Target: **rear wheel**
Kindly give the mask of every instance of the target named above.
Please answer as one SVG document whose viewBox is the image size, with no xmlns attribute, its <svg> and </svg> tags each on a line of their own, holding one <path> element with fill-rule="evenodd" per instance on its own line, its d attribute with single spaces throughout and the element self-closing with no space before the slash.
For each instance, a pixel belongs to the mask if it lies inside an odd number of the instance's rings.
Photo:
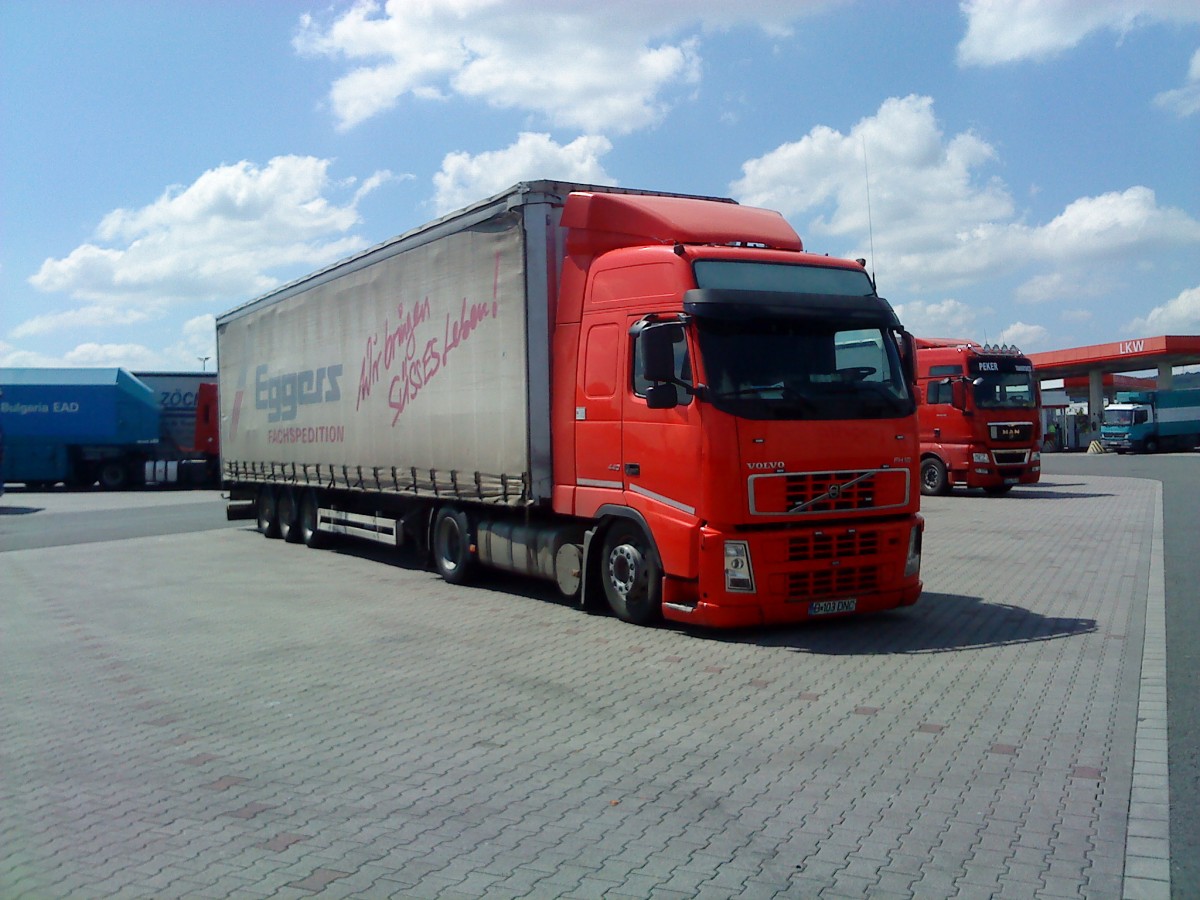
<svg viewBox="0 0 1200 900">
<path fill-rule="evenodd" d="M 949 492 L 949 483 L 946 468 L 942 461 L 936 457 L 930 457 L 922 460 L 920 471 L 921 493 L 930 496 L 943 495 Z"/>
<path fill-rule="evenodd" d="M 325 544 L 327 535 L 319 530 L 318 526 L 319 504 L 320 499 L 316 491 L 310 489 L 305 491 L 300 506 L 299 521 L 300 539 L 307 547 L 315 549 Z"/>
<path fill-rule="evenodd" d="M 603 541 L 602 566 L 602 577 L 606 598 L 610 607 L 617 616 L 624 621 L 640 625 L 651 624 L 661 619 L 662 567 L 657 554 L 642 528 L 632 521 L 618 520 L 608 530 Z"/>
<path fill-rule="evenodd" d="M 470 579 L 475 562 L 471 542 L 469 520 L 464 512 L 453 507 L 446 506 L 439 508 L 435 515 L 432 532 L 432 551 L 434 568 L 447 583 L 462 584 Z"/>
<path fill-rule="evenodd" d="M 263 485 L 259 490 L 256 500 L 257 526 L 259 532 L 268 538 L 277 538 L 281 536 L 278 514 L 277 497 L 275 490 L 270 485 Z"/>
<path fill-rule="evenodd" d="M 117 461 L 110 461 L 103 464 L 99 471 L 99 483 L 104 490 L 117 490 L 125 488 L 130 480 L 128 470 L 124 463 Z"/>
<path fill-rule="evenodd" d="M 277 512 L 279 533 L 282 538 L 288 542 L 295 543 L 301 541 L 301 534 L 299 526 L 299 511 L 295 491 L 289 487 L 284 487 L 279 490 L 277 498 Z"/>
</svg>

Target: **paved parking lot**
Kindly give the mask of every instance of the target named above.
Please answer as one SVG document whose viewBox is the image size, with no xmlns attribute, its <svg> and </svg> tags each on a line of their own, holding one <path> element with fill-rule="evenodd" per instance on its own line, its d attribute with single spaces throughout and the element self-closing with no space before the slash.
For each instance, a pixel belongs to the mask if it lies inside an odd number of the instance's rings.
<svg viewBox="0 0 1200 900">
<path fill-rule="evenodd" d="M 765 897 L 828 896 L 1167 897 L 1165 700 L 1161 700 L 1162 589 L 1160 484 L 1136 479 L 1062 475 L 1002 498 L 963 495 L 926 500 L 925 597 L 910 610 L 801 628 L 728 634 L 638 628 L 558 602 L 536 585 L 506 578 L 489 588 L 452 588 L 404 559 L 370 551 L 318 551 L 266 540 L 240 527 L 0 553 L 0 897 Z M 45 495 L 43 516 L 80 514 L 56 509 L 57 495 Z"/>
</svg>

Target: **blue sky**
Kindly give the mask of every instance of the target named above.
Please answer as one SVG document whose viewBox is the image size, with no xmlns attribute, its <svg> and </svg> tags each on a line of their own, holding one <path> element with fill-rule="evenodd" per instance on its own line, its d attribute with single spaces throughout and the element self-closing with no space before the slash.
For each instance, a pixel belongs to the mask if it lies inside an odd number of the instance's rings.
<svg viewBox="0 0 1200 900">
<path fill-rule="evenodd" d="M 725 196 L 783 211 L 812 251 L 870 259 L 880 287 L 915 334 L 1014 343 L 1031 352 L 1163 334 L 1200 334 L 1200 5 L 1193 0 L 755 1 L 595 2 L 467 0 L 309 3 L 278 0 L 2 0 L 0 15 L 0 366 L 120 365 L 136 369 L 195 369 L 214 354 L 213 317 L 285 282 L 524 179 L 551 178 Z"/>
</svg>

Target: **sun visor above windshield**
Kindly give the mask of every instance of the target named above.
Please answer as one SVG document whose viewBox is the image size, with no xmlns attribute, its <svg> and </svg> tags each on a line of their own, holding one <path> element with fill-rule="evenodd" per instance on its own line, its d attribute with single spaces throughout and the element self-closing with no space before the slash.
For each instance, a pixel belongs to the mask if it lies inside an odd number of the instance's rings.
<svg viewBox="0 0 1200 900">
<path fill-rule="evenodd" d="M 610 244 L 614 235 L 628 236 L 627 246 L 649 242 L 667 244 L 757 244 L 776 249 L 801 251 L 803 247 L 800 237 L 779 213 L 761 208 L 742 206 L 731 201 L 717 204 L 711 200 L 669 196 L 591 192 L 571 192 L 565 204 L 560 223 L 565 227 L 604 234 Z"/>
<path fill-rule="evenodd" d="M 763 318 L 814 319 L 841 322 L 852 322 L 861 327 L 900 328 L 900 323 L 889 303 L 881 297 L 753 291 L 726 289 L 694 289 L 684 292 L 684 310 L 690 314 L 701 317 L 737 320 Z"/>
</svg>

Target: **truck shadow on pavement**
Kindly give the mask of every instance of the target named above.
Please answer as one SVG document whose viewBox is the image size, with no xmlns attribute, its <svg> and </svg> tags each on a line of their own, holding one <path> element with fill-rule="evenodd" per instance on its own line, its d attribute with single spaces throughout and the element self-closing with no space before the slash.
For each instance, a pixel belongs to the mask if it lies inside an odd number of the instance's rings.
<svg viewBox="0 0 1200 900">
<path fill-rule="evenodd" d="M 18 506 L 0 505 L 0 516 L 29 515 L 44 511 L 45 507 Z"/>
<path fill-rule="evenodd" d="M 708 633 L 699 636 L 712 639 L 791 649 L 797 652 L 834 656 L 933 653 L 1046 641 L 1094 633 L 1098 630 L 1096 620 L 1047 616 L 1019 606 L 985 601 L 977 597 L 924 592 L 916 607 L 864 616 L 837 619 L 777 630 L 760 629 L 732 632 L 728 634 Z"/>
</svg>

